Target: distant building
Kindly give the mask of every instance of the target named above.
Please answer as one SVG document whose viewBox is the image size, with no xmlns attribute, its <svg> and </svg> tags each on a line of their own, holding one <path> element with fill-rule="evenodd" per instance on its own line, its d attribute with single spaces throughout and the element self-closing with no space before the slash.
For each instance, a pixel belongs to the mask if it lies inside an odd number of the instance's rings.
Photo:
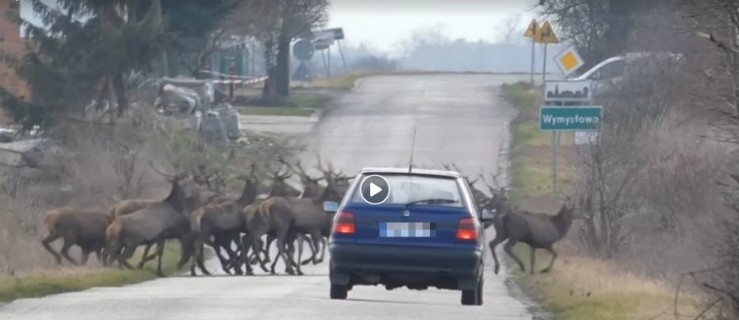
<svg viewBox="0 0 739 320">
<path fill-rule="evenodd" d="M 20 16 L 20 1 L 14 0 L 0 0 L 0 51 L 21 58 L 25 50 L 25 40 L 21 36 L 20 28 L 14 19 Z M 30 90 L 25 82 L 16 74 L 14 69 L 4 64 L 0 63 L 0 85 L 17 96 L 26 99 L 30 99 Z M 0 110 L 0 125 L 6 125 L 10 123 L 6 116 L 2 114 L 2 110 Z"/>
</svg>

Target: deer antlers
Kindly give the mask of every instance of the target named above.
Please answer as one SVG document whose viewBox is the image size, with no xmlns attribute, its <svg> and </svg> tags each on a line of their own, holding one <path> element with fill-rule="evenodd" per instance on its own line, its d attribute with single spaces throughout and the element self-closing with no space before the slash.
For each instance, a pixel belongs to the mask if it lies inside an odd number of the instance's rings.
<svg viewBox="0 0 739 320">
<path fill-rule="evenodd" d="M 272 174 L 274 180 L 285 180 L 291 177 L 292 175 L 289 171 L 282 174 L 280 173 L 282 169 L 282 167 L 280 167 L 276 170 L 275 170 L 271 167 L 273 166 L 267 165 L 268 169 L 273 172 L 273 176 Z M 278 156 L 276 160 L 282 164 L 284 160 L 279 156 Z"/>
<path fill-rule="evenodd" d="M 482 172 L 481 172 L 479 176 L 482 181 L 486 186 L 492 195 L 496 195 L 497 194 L 501 195 L 505 195 L 506 191 L 506 188 L 500 186 L 499 179 L 501 172 L 499 171 L 494 174 L 491 174 L 491 182 L 489 183 Z"/>
<path fill-rule="evenodd" d="M 149 164 L 153 170 L 153 171 L 171 181 L 180 180 L 184 179 L 187 175 L 183 173 L 169 174 L 165 173 L 164 171 L 159 169 L 154 165 L 153 161 L 149 161 Z"/>
<path fill-rule="evenodd" d="M 451 165 L 447 163 L 443 163 L 442 165 L 446 170 L 451 171 L 455 171 L 463 175 L 461 176 L 466 180 L 469 185 L 472 186 L 479 180 L 477 179 L 472 180 L 466 175 L 462 174 L 462 171 L 455 163 L 452 163 Z"/>
<path fill-rule="evenodd" d="M 277 160 L 283 164 L 289 169 L 293 172 L 297 174 L 305 181 L 313 182 L 316 183 L 321 180 L 324 178 L 322 177 L 314 178 L 309 175 L 303 168 L 300 161 L 296 161 L 295 166 L 291 165 L 286 161 L 282 158 L 281 157 Z"/>
<path fill-rule="evenodd" d="M 343 171 L 336 172 L 332 164 L 330 162 L 328 165 L 328 169 L 324 169 L 320 155 L 317 154 L 317 169 L 323 173 L 325 180 L 329 183 L 334 182 L 338 179 L 345 179 L 349 180 L 349 177 L 344 175 Z"/>
</svg>

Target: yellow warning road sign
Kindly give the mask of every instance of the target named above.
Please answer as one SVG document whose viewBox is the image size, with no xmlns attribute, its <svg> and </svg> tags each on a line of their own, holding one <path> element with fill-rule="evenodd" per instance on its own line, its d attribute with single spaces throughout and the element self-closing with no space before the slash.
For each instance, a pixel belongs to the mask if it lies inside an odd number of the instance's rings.
<svg viewBox="0 0 739 320">
<path fill-rule="evenodd" d="M 534 40 L 536 43 L 555 44 L 559 42 L 549 22 L 547 21 L 539 28 L 538 32 L 535 36 Z"/>
<path fill-rule="evenodd" d="M 536 19 L 532 19 L 532 21 L 524 33 L 523 36 L 529 38 L 534 38 L 540 28 L 538 23 Z"/>
<path fill-rule="evenodd" d="M 555 62 L 561 70 L 563 72 L 564 76 L 568 76 L 576 70 L 584 65 L 584 61 L 578 53 L 573 47 L 570 47 L 558 54 L 554 58 Z"/>
</svg>

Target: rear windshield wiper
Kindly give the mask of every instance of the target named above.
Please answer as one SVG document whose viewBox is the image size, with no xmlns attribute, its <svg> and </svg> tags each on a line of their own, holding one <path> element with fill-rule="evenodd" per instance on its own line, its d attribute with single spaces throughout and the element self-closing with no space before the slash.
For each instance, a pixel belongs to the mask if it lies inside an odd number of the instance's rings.
<svg viewBox="0 0 739 320">
<path fill-rule="evenodd" d="M 433 204 L 448 204 L 460 202 L 457 200 L 447 199 L 433 198 L 431 199 L 426 199 L 418 200 L 407 203 L 406 204 L 405 206 L 408 207 L 418 204 L 424 203 Z"/>
</svg>

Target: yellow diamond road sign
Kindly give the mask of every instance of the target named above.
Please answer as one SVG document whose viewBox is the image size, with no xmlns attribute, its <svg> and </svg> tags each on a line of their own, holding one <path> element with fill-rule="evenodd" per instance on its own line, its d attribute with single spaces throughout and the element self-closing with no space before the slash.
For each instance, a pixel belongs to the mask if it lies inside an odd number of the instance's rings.
<svg viewBox="0 0 739 320">
<path fill-rule="evenodd" d="M 534 38 L 537 33 L 539 29 L 539 26 L 535 18 L 532 21 L 526 30 L 523 36 L 529 38 Z"/>
<path fill-rule="evenodd" d="M 539 29 L 534 39 L 535 43 L 554 44 L 559 43 L 558 39 L 550 24 L 547 20 Z"/>
<path fill-rule="evenodd" d="M 558 54 L 554 58 L 555 62 L 562 71 L 565 76 L 569 75 L 579 68 L 584 64 L 584 61 L 573 47 L 570 47 Z"/>
</svg>

